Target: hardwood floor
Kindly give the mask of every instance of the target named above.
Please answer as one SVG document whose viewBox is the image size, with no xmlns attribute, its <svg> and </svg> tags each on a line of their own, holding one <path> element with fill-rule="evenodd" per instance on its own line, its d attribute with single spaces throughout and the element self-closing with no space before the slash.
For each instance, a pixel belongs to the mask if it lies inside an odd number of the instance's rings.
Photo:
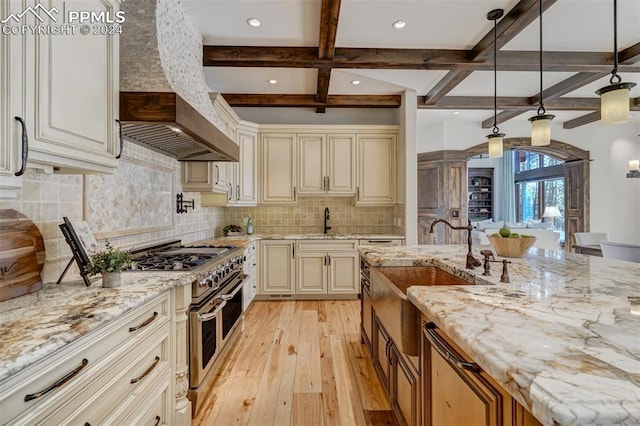
<svg viewBox="0 0 640 426">
<path fill-rule="evenodd" d="M 202 407 L 193 420 L 193 425 L 325 425 L 396 425 L 395 420 L 386 396 L 364 345 L 360 344 L 360 301 L 332 301 L 257 301 L 252 304 L 246 315 L 244 332 L 239 333 L 218 362 L 215 373 L 211 377 L 211 389 L 202 402 Z"/>
</svg>

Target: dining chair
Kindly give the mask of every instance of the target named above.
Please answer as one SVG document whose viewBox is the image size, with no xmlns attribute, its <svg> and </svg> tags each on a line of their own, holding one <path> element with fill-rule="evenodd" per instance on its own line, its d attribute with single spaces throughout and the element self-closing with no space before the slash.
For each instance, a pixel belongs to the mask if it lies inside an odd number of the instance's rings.
<svg viewBox="0 0 640 426">
<path fill-rule="evenodd" d="M 574 234 L 575 240 L 577 245 L 583 246 L 588 245 L 597 245 L 603 241 L 608 241 L 608 233 L 590 232 L 578 232 Z"/>
<path fill-rule="evenodd" d="M 640 245 L 614 242 L 608 241 L 601 241 L 600 245 L 602 249 L 602 253 L 604 258 L 616 259 L 640 263 Z"/>
</svg>

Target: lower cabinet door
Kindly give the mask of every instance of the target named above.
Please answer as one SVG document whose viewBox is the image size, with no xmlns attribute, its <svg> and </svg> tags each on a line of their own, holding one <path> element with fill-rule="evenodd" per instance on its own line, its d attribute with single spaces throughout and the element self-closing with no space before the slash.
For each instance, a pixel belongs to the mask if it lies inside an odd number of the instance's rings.
<svg viewBox="0 0 640 426">
<path fill-rule="evenodd" d="M 297 257 L 296 294 L 326 294 L 327 290 L 327 270 L 326 266 L 328 257 L 325 252 L 317 253 L 300 252 Z"/>
<path fill-rule="evenodd" d="M 501 392 L 488 381 L 477 365 L 467 360 L 451 346 L 438 330 L 424 326 L 423 331 L 423 368 L 422 373 L 424 377 L 425 424 L 436 426 L 497 426 L 505 423 L 503 412 L 504 398 Z"/>
<path fill-rule="evenodd" d="M 379 321 L 377 317 L 374 317 L 373 328 L 373 358 L 374 366 L 383 385 L 389 397 L 390 394 L 390 349 L 391 341 L 387 333 Z"/>
<path fill-rule="evenodd" d="M 392 389 L 391 402 L 393 410 L 402 425 L 413 426 L 419 426 L 420 410 L 418 405 L 419 387 L 419 381 L 404 360 L 401 354 L 394 344 L 392 347 L 391 352 L 392 368 Z"/>
<path fill-rule="evenodd" d="M 355 294 L 359 293 L 359 266 L 358 253 L 343 253 L 335 252 L 328 255 L 329 277 L 329 292 L 333 294 L 345 293 L 350 294 Z"/>
</svg>

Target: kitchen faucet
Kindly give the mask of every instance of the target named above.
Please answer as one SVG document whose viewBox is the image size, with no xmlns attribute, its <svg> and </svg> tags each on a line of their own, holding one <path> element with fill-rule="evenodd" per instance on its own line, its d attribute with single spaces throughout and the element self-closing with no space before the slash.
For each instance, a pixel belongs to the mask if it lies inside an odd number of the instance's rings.
<svg viewBox="0 0 640 426">
<path fill-rule="evenodd" d="M 472 238 L 471 233 L 473 228 L 470 219 L 467 226 L 454 226 L 450 223 L 444 219 L 439 218 L 432 223 L 430 227 L 429 233 L 434 233 L 434 228 L 437 223 L 444 223 L 450 228 L 454 230 L 467 230 L 468 234 L 467 242 L 468 246 L 468 252 L 466 256 L 466 269 L 473 269 L 481 265 L 481 262 L 472 255 Z"/>
<path fill-rule="evenodd" d="M 330 226 L 328 226 L 328 221 L 330 218 L 330 214 L 329 209 L 327 206 L 324 211 L 324 216 L 323 233 L 326 234 L 327 234 L 330 229 L 332 229 L 332 227 Z"/>
</svg>

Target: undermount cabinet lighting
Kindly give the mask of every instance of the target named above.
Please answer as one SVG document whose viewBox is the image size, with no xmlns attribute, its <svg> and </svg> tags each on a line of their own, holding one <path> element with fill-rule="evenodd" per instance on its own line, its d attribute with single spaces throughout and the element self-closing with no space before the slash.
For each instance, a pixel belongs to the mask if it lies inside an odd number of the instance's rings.
<svg viewBox="0 0 640 426">
<path fill-rule="evenodd" d="M 637 84 L 629 82 L 622 82 L 621 77 L 617 74 L 618 68 L 617 29 L 617 0 L 613 0 L 614 30 L 614 65 L 608 85 L 596 91 L 601 98 L 601 120 L 606 124 L 617 124 L 627 122 L 629 114 L 629 98 L 630 90 Z"/>
<path fill-rule="evenodd" d="M 252 27 L 260 27 L 261 25 L 261 21 L 257 18 L 252 17 L 247 19 L 247 24 L 251 26 Z"/>
<path fill-rule="evenodd" d="M 542 0 L 538 0 L 539 8 L 539 42 L 540 46 L 539 51 L 540 90 L 539 97 L 539 107 L 536 115 L 528 119 L 531 123 L 531 146 L 542 146 L 549 145 L 551 141 L 551 122 L 555 117 L 553 114 L 546 114 L 543 99 L 543 40 L 542 36 L 543 32 L 542 18 L 543 14 L 542 7 Z"/>
<path fill-rule="evenodd" d="M 269 84 L 274 85 L 278 83 L 279 82 L 275 79 L 269 79 L 268 82 Z"/>
<path fill-rule="evenodd" d="M 402 29 L 406 27 L 406 22 L 402 20 L 398 20 L 394 22 L 393 21 L 392 27 L 395 29 Z"/>
<path fill-rule="evenodd" d="M 360 80 L 352 80 L 351 83 L 353 85 L 359 85 L 361 83 Z"/>
</svg>

